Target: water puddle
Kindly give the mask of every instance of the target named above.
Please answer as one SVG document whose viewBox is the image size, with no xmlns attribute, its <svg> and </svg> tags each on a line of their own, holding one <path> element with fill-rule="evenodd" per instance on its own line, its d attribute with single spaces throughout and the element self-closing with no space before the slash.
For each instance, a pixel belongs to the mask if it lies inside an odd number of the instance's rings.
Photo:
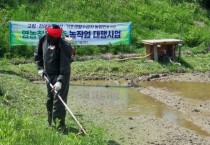
<svg viewBox="0 0 210 145">
<path fill-rule="evenodd" d="M 146 86 L 144 87 L 152 86 L 158 88 L 164 88 L 171 92 L 173 92 L 179 94 L 181 96 L 186 97 L 192 99 L 196 99 L 205 101 L 210 99 L 210 93 L 209 89 L 210 87 L 210 83 L 206 83 L 192 82 L 186 82 L 168 81 L 153 81 L 149 82 L 145 82 L 141 83 L 141 86 Z"/>
<path fill-rule="evenodd" d="M 74 98 L 78 98 L 84 100 L 88 103 L 91 103 L 92 105 L 99 106 L 103 104 L 108 107 L 114 108 L 118 108 L 118 110 L 120 105 L 122 110 L 115 112 L 117 116 L 118 115 L 123 115 L 127 117 L 142 115 L 147 115 L 147 116 L 151 115 L 168 120 L 175 123 L 180 126 L 193 130 L 199 134 L 203 136 L 210 136 L 210 134 L 202 129 L 191 122 L 186 120 L 179 112 L 173 110 L 163 103 L 154 99 L 147 95 L 142 94 L 135 90 L 130 89 L 124 81 L 109 81 L 72 81 L 71 86 L 69 92 L 70 97 Z M 140 86 L 151 86 L 161 88 L 165 88 L 169 90 L 169 91 L 178 92 L 182 95 L 191 98 L 203 100 L 207 100 L 210 95 L 208 88 L 210 88 L 210 84 L 204 83 L 197 83 L 175 82 L 176 81 L 170 82 L 160 82 L 145 82 Z M 40 85 L 45 86 L 42 82 Z M 43 89 L 46 87 L 42 87 Z"/>
<path fill-rule="evenodd" d="M 78 97 L 85 100 L 85 101 L 94 103 L 95 106 L 102 104 L 102 103 L 108 106 L 112 106 L 113 108 L 117 106 L 123 106 L 122 111 L 118 111 L 118 115 L 124 115 L 130 117 L 130 116 L 147 115 L 151 115 L 171 121 L 181 126 L 195 131 L 199 134 L 205 136 L 210 136 L 208 132 L 204 131 L 193 123 L 188 121 L 183 118 L 180 113 L 173 110 L 166 105 L 156 100 L 149 96 L 142 94 L 139 92 L 126 87 L 126 83 L 119 84 L 119 83 L 108 81 L 87 81 L 83 82 L 79 81 L 77 82 L 71 82 L 72 84 L 70 88 L 70 96 L 74 97 Z M 183 95 L 191 98 L 202 99 L 207 99 L 210 94 L 207 90 L 207 88 L 210 88 L 210 84 L 201 83 L 169 82 L 149 82 L 140 85 L 148 86 L 161 87 L 165 87 L 171 91 L 183 93 Z"/>
</svg>

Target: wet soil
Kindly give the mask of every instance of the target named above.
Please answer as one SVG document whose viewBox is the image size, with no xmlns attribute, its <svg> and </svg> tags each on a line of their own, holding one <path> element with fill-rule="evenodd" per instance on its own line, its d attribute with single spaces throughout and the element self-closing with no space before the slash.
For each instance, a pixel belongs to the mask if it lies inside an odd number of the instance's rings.
<svg viewBox="0 0 210 145">
<path fill-rule="evenodd" d="M 86 98 L 74 97 L 70 97 L 68 103 L 72 110 L 78 110 L 74 113 L 76 113 L 77 117 L 82 118 L 84 124 L 93 123 L 104 128 L 105 130 L 105 137 L 107 141 L 107 144 L 118 145 L 118 144 L 127 145 L 148 145 L 146 144 L 165 145 L 210 145 L 210 96 L 207 96 L 207 99 L 200 100 L 189 98 L 183 96 L 178 93 L 171 91 L 166 88 L 161 88 L 153 86 L 143 86 L 144 82 L 167 81 L 197 82 L 210 83 L 209 72 L 203 73 L 186 73 L 156 74 L 151 74 L 147 76 L 142 76 L 133 80 L 130 80 L 126 83 L 129 84 L 133 90 L 136 90 L 140 93 L 147 95 L 160 102 L 163 103 L 172 109 L 178 112 L 182 117 L 188 121 L 188 122 L 185 126 L 192 124 L 196 126 L 203 133 L 199 133 L 194 130 L 181 126 L 174 122 L 163 118 L 160 118 L 155 115 L 145 115 L 141 114 L 137 115 L 126 115 L 122 112 L 135 112 L 140 110 L 139 106 L 131 105 L 127 105 L 117 104 L 118 100 L 113 101 L 113 99 L 104 99 L 95 101 L 96 98 L 92 98 L 87 96 Z"/>
</svg>

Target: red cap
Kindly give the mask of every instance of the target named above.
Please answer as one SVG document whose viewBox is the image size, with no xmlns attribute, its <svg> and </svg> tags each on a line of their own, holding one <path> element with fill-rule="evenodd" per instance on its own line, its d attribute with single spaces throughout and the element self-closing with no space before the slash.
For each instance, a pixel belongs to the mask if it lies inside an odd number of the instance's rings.
<svg viewBox="0 0 210 145">
<path fill-rule="evenodd" d="M 61 37 L 62 33 L 62 28 L 58 27 L 60 28 L 55 28 L 47 26 L 46 28 L 47 34 L 51 36 L 52 37 L 56 38 Z"/>
</svg>

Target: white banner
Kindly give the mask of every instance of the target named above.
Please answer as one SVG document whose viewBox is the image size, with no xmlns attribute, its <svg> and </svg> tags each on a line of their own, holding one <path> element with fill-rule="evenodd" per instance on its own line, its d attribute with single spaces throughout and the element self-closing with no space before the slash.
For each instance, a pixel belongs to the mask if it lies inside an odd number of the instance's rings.
<svg viewBox="0 0 210 145">
<path fill-rule="evenodd" d="M 67 36 L 73 38 L 74 42 L 74 45 L 99 45 L 120 44 L 130 44 L 130 36 L 131 32 L 132 24 L 131 22 L 119 23 L 70 23 L 48 22 L 27 22 L 11 21 L 10 24 L 10 44 L 11 46 L 18 45 L 37 45 L 39 39 L 44 33 L 45 35 L 45 29 L 47 25 L 52 24 L 56 24 L 62 27 L 63 31 L 62 35 Z"/>
</svg>

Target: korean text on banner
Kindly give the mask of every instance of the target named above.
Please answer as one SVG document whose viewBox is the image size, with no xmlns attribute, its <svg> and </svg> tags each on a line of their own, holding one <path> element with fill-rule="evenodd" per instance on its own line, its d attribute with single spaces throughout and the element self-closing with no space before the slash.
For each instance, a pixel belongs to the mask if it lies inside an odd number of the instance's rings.
<svg viewBox="0 0 210 145">
<path fill-rule="evenodd" d="M 69 23 L 47 22 L 28 22 L 10 21 L 10 44 L 11 46 L 20 45 L 37 45 L 39 39 L 44 33 L 45 35 L 45 28 L 47 25 L 54 24 L 58 24 L 61 28 L 62 26 L 63 31 L 62 35 L 64 36 L 73 38 L 74 42 L 74 45 L 99 45 L 120 44 L 130 44 L 130 39 L 132 24 L 131 22 L 117 23 Z"/>
</svg>

